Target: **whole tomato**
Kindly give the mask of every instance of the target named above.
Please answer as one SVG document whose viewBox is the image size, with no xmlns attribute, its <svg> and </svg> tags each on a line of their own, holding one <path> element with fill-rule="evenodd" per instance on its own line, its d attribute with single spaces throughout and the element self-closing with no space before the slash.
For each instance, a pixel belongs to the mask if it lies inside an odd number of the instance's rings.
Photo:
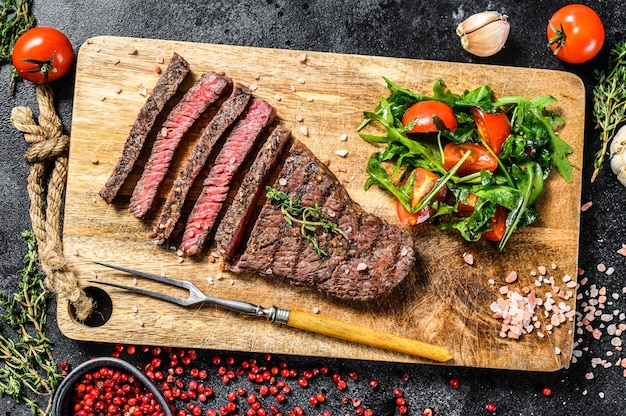
<svg viewBox="0 0 626 416">
<path fill-rule="evenodd" d="M 566 62 L 576 64 L 588 61 L 598 54 L 603 45 L 605 37 L 605 31 L 601 19 L 595 11 L 586 5 L 578 4 L 570 4 L 560 9 L 552 16 L 547 27 L 547 31 L 548 45 L 557 57 Z"/>
<path fill-rule="evenodd" d="M 64 34 L 56 29 L 48 27 L 36 27 L 27 31 L 18 38 L 14 46 L 12 57 L 12 63 L 21 77 L 34 83 L 39 84 L 53 81 L 65 75 L 72 68 L 74 57 L 74 52 L 70 41 Z"/>
</svg>

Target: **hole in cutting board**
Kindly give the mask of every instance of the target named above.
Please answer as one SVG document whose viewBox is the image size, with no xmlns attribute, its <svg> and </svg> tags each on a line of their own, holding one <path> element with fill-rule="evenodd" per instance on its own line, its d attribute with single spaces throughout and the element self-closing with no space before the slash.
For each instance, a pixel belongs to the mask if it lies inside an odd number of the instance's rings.
<svg viewBox="0 0 626 416">
<path fill-rule="evenodd" d="M 105 324 L 110 319 L 112 312 L 112 301 L 108 293 L 100 288 L 91 286 L 84 288 L 84 291 L 88 297 L 92 299 L 94 303 L 94 308 L 90 316 L 85 321 L 79 321 L 75 315 L 74 309 L 70 304 L 69 313 L 72 319 L 80 323 L 90 327 L 99 327 Z"/>
</svg>

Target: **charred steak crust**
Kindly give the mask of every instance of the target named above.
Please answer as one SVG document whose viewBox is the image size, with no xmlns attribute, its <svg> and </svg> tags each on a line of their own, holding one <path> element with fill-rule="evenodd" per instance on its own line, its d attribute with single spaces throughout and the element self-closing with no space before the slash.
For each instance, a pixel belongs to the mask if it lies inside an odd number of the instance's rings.
<svg viewBox="0 0 626 416">
<path fill-rule="evenodd" d="M 282 153 L 289 141 L 291 136 L 290 131 L 278 125 L 261 146 L 255 158 L 244 177 L 236 195 L 219 224 L 215 236 L 219 254 L 229 261 L 234 255 L 238 248 L 259 196 L 264 193 L 267 180 L 279 161 Z"/>
<path fill-rule="evenodd" d="M 166 103 L 176 92 L 189 71 L 189 65 L 186 60 L 174 52 L 166 70 L 162 74 L 152 92 L 141 109 L 131 129 L 124 145 L 122 154 L 109 178 L 104 186 L 99 192 L 100 196 L 108 203 L 112 201 L 130 173 L 158 116 L 163 109 Z"/>
<path fill-rule="evenodd" d="M 161 212 L 159 220 L 151 236 L 155 242 L 161 244 L 171 235 L 179 218 L 189 190 L 198 175 L 203 168 L 216 142 L 235 121 L 247 106 L 251 96 L 250 90 L 241 84 L 236 83 L 230 96 L 222 105 L 211 121 L 204 129 L 198 142 L 194 148 L 191 155 L 172 186 Z"/>
<path fill-rule="evenodd" d="M 233 177 L 254 147 L 265 128 L 272 122 L 275 116 L 275 109 L 265 101 L 253 98 L 246 109 L 229 134 L 209 172 L 203 184 L 203 188 L 188 218 L 179 251 L 181 254 L 194 255 L 202 248 L 214 226 L 217 218 L 228 195 Z"/>
<path fill-rule="evenodd" d="M 342 235 L 335 235 L 318 231 L 319 247 L 328 253 L 327 257 L 319 257 L 302 236 L 298 224 L 288 225 L 280 210 L 269 202 L 264 205 L 252 230 L 244 252 L 234 266 L 226 264 L 225 269 L 237 272 L 247 271 L 284 279 L 294 285 L 311 287 L 337 298 L 363 301 L 379 296 L 390 291 L 400 283 L 410 271 L 414 263 L 413 239 L 408 232 L 364 211 L 348 194 L 332 172 L 303 144 L 296 141 L 289 152 L 278 178 L 272 186 L 292 197 L 298 196 L 306 206 L 318 203 L 323 213 L 340 227 Z"/>
<path fill-rule="evenodd" d="M 137 218 L 142 218 L 153 208 L 157 193 L 166 175 L 177 148 L 185 135 L 198 118 L 206 111 L 211 104 L 215 102 L 228 91 L 232 83 L 231 79 L 210 71 L 199 78 L 168 115 L 156 137 L 149 159 L 145 166 L 140 179 L 136 185 L 131 198 L 129 209 Z"/>
</svg>

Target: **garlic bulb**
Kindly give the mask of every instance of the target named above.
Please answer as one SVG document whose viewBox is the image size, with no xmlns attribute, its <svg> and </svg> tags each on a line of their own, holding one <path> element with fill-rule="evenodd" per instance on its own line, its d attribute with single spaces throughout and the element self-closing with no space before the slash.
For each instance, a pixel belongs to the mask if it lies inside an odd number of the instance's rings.
<svg viewBox="0 0 626 416">
<path fill-rule="evenodd" d="M 622 126 L 611 140 L 610 151 L 611 158 L 610 163 L 612 171 L 616 174 L 618 179 L 622 185 L 626 186 L 626 126 Z"/>
<path fill-rule="evenodd" d="M 467 51 L 479 57 L 487 57 L 493 55 L 499 51 L 505 44 L 509 34 L 510 26 L 506 16 L 494 11 L 485 11 L 471 16 L 457 26 L 456 33 L 460 38 L 462 47 Z"/>
</svg>

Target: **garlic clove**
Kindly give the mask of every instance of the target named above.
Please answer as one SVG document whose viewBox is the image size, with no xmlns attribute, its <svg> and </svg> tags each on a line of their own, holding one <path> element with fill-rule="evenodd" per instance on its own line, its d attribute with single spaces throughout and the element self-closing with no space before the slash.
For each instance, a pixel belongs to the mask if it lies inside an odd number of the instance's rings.
<svg viewBox="0 0 626 416">
<path fill-rule="evenodd" d="M 460 38 L 462 47 L 467 51 L 479 57 L 487 57 L 493 55 L 502 49 L 508 38 L 510 27 L 506 16 L 494 11 L 487 11 L 472 15 L 457 26 L 456 33 Z"/>
<path fill-rule="evenodd" d="M 499 13 L 494 11 L 487 11 L 485 12 L 477 13 L 472 15 L 458 25 L 456 31 L 457 35 L 461 36 L 472 32 L 495 21 L 502 20 L 503 16 Z"/>
<path fill-rule="evenodd" d="M 622 185 L 626 186 L 626 126 L 622 126 L 618 131 L 613 138 L 610 145 L 610 165 L 613 173 L 617 175 L 617 178 Z"/>
</svg>

